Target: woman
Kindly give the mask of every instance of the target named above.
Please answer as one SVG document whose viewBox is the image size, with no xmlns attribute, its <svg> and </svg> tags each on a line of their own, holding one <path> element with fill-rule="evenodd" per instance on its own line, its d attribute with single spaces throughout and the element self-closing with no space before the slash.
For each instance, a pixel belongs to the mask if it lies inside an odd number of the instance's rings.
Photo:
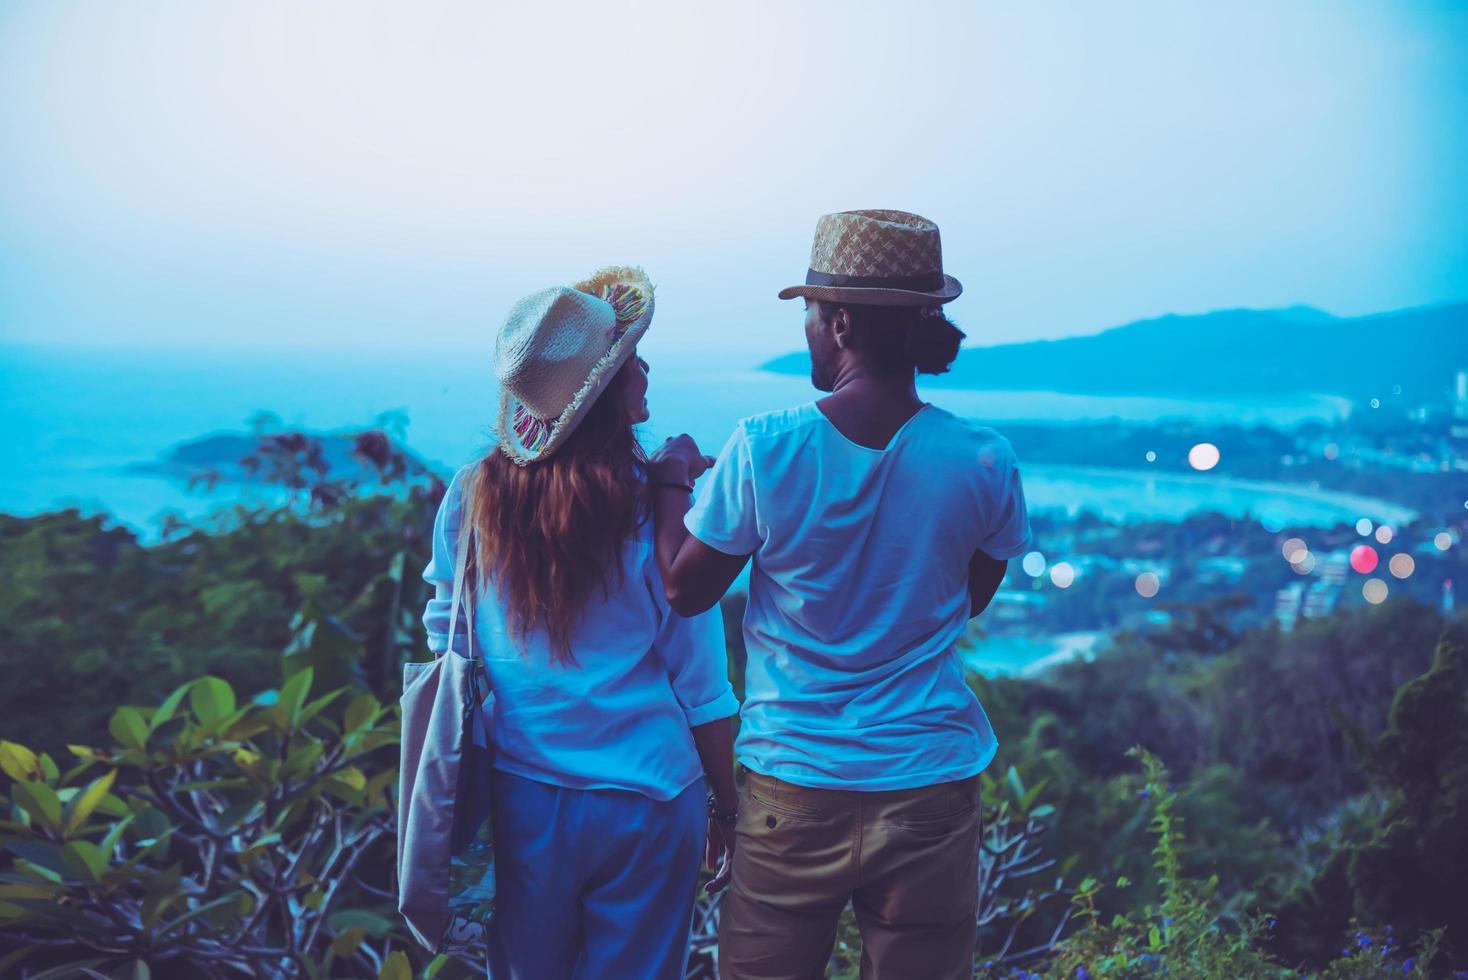
<svg viewBox="0 0 1468 980">
<path fill-rule="evenodd" d="M 436 587 L 423 618 L 435 653 L 446 649 L 456 550 L 461 528 L 470 534 L 469 582 L 475 587 L 473 649 L 485 661 L 496 701 L 493 721 L 497 910 L 490 936 L 490 971 L 493 978 L 682 978 L 699 861 L 707 839 L 710 862 L 727 854 L 723 834 L 735 807 L 729 718 L 739 709 L 729 684 L 718 612 L 684 620 L 668 608 L 654 553 L 646 458 L 632 426 L 647 420 L 647 366 L 635 350 L 654 313 L 652 286 L 638 268 L 608 268 L 573 286 L 547 289 L 518 302 L 499 332 L 495 370 L 502 390 L 497 447 L 455 476 L 437 514 L 433 557 L 423 576 Z M 467 635 L 454 636 L 455 650 L 467 651 Z M 705 770 L 713 792 L 705 798 Z"/>
</svg>

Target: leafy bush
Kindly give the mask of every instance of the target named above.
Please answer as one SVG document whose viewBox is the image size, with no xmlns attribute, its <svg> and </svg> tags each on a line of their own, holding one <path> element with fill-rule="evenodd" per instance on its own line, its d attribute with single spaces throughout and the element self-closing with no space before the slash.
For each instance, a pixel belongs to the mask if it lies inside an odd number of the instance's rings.
<svg viewBox="0 0 1468 980">
<path fill-rule="evenodd" d="M 337 650 L 337 663 L 351 663 L 358 679 L 385 699 L 396 698 L 400 664 L 422 647 L 420 617 L 428 592 L 418 573 L 427 564 L 433 516 L 444 489 L 442 481 L 411 466 L 383 433 L 365 432 L 356 439 L 357 457 L 385 488 L 309 469 L 311 439 L 298 433 L 262 435 L 255 456 L 264 474 L 281 479 L 291 496 L 285 505 L 235 507 L 196 528 L 175 524 L 162 543 L 145 548 L 131 531 L 70 510 L 23 519 L 0 514 L 0 567 L 5 568 L 5 587 L 0 589 L 0 669 L 8 680 L 0 695 L 0 716 L 32 746 L 60 758 L 68 743 L 100 738 L 117 704 L 155 703 L 180 684 L 209 672 L 244 690 L 260 690 L 276 682 L 280 650 L 294 641 Z M 333 682 L 318 668 L 317 683 Z"/>
<path fill-rule="evenodd" d="M 395 909 L 393 801 L 398 709 L 355 687 L 313 692 L 314 668 L 302 665 L 279 686 L 240 704 L 228 682 L 208 676 L 180 686 L 155 708 L 123 706 L 111 715 L 109 747 L 69 746 L 79 763 L 63 772 L 51 757 L 10 741 L 0 742 L 0 765 L 10 780 L 0 842 L 10 859 L 0 878 L 0 928 L 11 951 L 0 963 L 0 974 L 13 975 L 23 966 L 45 966 L 53 977 L 88 969 L 96 975 L 222 977 L 408 976 L 407 941 Z M 428 971 L 437 974 L 447 963 L 442 957 Z"/>
<path fill-rule="evenodd" d="M 1275 925 L 1275 917 L 1257 913 L 1235 923 L 1222 915 L 1216 901 L 1217 878 L 1191 879 L 1184 874 L 1179 856 L 1185 840 L 1177 809 L 1178 795 L 1161 761 L 1143 749 L 1130 752 L 1141 761 L 1154 844 L 1151 855 L 1162 899 L 1135 916 L 1117 915 L 1103 924 L 1095 902 L 1102 885 L 1092 877 L 1080 883 L 1073 901 L 1079 930 L 1059 945 L 1055 955 L 1044 965 L 1045 975 L 1086 980 L 1159 976 L 1206 980 L 1261 980 L 1299 976 L 1296 970 L 1274 961 L 1262 947 L 1262 940 Z M 1375 938 L 1359 930 L 1351 943 L 1319 976 L 1336 980 L 1395 977 L 1428 978 L 1442 931 L 1425 934 L 1412 954 L 1394 945 L 1389 927 L 1384 936 Z M 1128 888 L 1131 881 L 1118 878 L 1116 888 Z M 1021 975 L 1042 976 L 1020 970 Z"/>
<path fill-rule="evenodd" d="M 1313 878 L 1294 890 L 1278 913 L 1285 928 L 1277 945 L 1283 954 L 1319 963 L 1332 955 L 1349 923 L 1359 920 L 1381 928 L 1395 928 L 1411 941 L 1437 933 L 1448 955 L 1463 956 L 1468 950 L 1468 904 L 1462 892 L 1468 876 L 1468 670 L 1462 648 L 1448 639 L 1438 645 L 1431 670 L 1405 683 L 1393 698 L 1385 731 L 1374 742 L 1351 730 L 1351 737 L 1365 769 L 1379 787 L 1386 807 L 1371 816 L 1356 839 L 1340 843 Z"/>
</svg>

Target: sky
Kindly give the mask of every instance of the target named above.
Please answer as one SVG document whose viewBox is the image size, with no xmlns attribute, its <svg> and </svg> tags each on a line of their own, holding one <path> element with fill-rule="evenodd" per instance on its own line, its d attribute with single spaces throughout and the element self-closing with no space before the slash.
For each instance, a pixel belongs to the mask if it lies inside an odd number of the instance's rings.
<svg viewBox="0 0 1468 980">
<path fill-rule="evenodd" d="M 642 264 L 658 286 L 658 318 L 643 347 L 651 351 L 779 353 L 802 345 L 800 304 L 776 300 L 778 289 L 803 280 L 816 217 L 828 211 L 873 207 L 915 210 L 940 224 L 946 269 L 966 286 L 949 311 L 975 345 L 1063 337 L 1169 312 L 1308 304 L 1345 316 L 1468 298 L 1468 3 L 1328 2 L 807 3 L 249 3 L 6 0 L 0 7 L 0 343 L 145 348 L 431 350 L 480 356 L 516 298 L 609 264 Z"/>
</svg>

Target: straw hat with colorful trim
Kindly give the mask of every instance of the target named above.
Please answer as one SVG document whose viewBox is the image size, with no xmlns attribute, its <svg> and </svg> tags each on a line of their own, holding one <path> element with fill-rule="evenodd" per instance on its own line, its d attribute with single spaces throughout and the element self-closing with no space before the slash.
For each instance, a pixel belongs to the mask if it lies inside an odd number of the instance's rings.
<svg viewBox="0 0 1468 980">
<path fill-rule="evenodd" d="M 963 290 L 959 281 L 943 272 L 940 234 L 937 224 L 916 214 L 894 210 L 859 210 L 824 215 L 818 220 L 805 284 L 786 288 L 778 294 L 781 299 L 801 297 L 836 303 L 891 306 L 920 306 L 939 305 L 957 299 Z"/>
<path fill-rule="evenodd" d="M 608 267 L 571 287 L 551 287 L 520 300 L 512 309 L 500 331 L 496 345 L 495 371 L 502 390 L 497 432 L 500 450 L 522 467 L 548 457 L 564 442 L 631 354 L 650 324 L 654 309 L 653 287 L 643 270 L 633 267 Z"/>
</svg>

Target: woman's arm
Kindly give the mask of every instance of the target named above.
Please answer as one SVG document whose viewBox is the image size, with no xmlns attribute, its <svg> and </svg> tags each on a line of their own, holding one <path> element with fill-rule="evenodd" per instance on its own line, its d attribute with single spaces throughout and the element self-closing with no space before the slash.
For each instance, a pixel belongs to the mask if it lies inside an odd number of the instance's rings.
<svg viewBox="0 0 1468 980">
<path fill-rule="evenodd" d="M 729 813 L 737 808 L 737 790 L 734 777 L 733 736 L 733 717 L 727 717 L 692 727 L 691 731 L 718 812 Z"/>
<path fill-rule="evenodd" d="M 713 464 L 713 460 L 701 452 L 692 438 L 685 434 L 670 439 L 653 454 L 650 467 L 654 516 L 655 550 L 668 602 L 680 615 L 693 615 L 712 608 L 727 591 L 742 570 L 749 556 L 724 554 L 689 534 L 683 519 L 693 504 L 689 487 Z"/>
<path fill-rule="evenodd" d="M 704 889 L 711 895 L 726 886 L 732 873 L 732 862 L 736 843 L 735 826 L 738 799 L 734 776 L 733 739 L 733 718 L 725 718 L 692 727 L 691 731 L 713 798 L 713 811 L 710 815 L 706 846 L 705 863 L 716 870 L 715 876 Z"/>
</svg>

